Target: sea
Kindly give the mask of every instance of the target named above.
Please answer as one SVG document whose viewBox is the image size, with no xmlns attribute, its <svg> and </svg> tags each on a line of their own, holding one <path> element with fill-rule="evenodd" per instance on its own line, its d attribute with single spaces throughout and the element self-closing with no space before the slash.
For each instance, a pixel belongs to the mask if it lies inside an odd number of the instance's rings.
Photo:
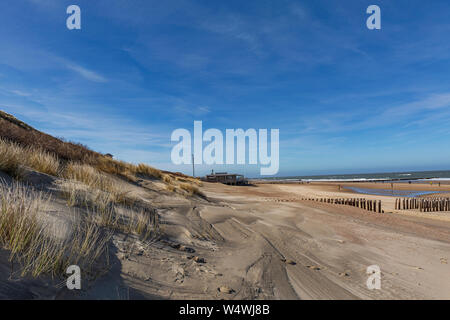
<svg viewBox="0 0 450 320">
<path fill-rule="evenodd" d="M 450 181 L 450 170 L 443 171 L 424 171 L 402 172 L 380 173 L 347 174 L 316 175 L 310 176 L 300 176 L 280 177 L 262 178 L 262 180 L 290 181 L 321 182 L 359 182 L 382 181 L 397 181 L 405 182 L 412 181 L 417 182 L 424 181 L 422 182 L 437 181 Z"/>
<path fill-rule="evenodd" d="M 348 174 L 319 175 L 313 176 L 298 176 L 278 178 L 267 178 L 261 180 L 268 180 L 287 183 L 304 182 L 372 182 L 413 183 L 438 183 L 446 181 L 446 184 L 450 183 L 450 170 L 445 171 L 427 171 L 405 172 L 380 173 Z M 345 187 L 345 188 L 361 194 L 381 195 L 385 196 L 404 197 L 417 197 L 425 195 L 429 195 L 443 193 L 438 191 L 414 190 L 394 190 L 394 188 L 379 189 L 354 187 Z"/>
</svg>

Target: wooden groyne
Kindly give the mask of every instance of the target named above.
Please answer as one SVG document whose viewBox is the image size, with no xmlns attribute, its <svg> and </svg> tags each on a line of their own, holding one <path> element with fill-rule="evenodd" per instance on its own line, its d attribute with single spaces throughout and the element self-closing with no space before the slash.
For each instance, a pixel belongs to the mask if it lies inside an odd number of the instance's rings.
<svg viewBox="0 0 450 320">
<path fill-rule="evenodd" d="M 344 205 L 356 207 L 361 209 L 379 213 L 384 213 L 384 210 L 382 208 L 382 204 L 381 200 L 370 200 L 362 198 L 340 198 L 336 199 L 332 198 L 303 198 L 300 200 L 312 201 L 340 205 Z"/>
<path fill-rule="evenodd" d="M 395 204 L 395 210 L 418 210 L 421 212 L 433 212 L 446 211 L 450 211 L 450 198 L 397 198 Z"/>
</svg>

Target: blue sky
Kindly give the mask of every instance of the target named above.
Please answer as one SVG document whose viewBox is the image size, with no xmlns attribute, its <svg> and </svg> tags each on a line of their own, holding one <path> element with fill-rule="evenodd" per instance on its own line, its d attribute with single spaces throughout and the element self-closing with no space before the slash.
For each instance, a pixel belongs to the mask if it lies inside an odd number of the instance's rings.
<svg viewBox="0 0 450 320">
<path fill-rule="evenodd" d="M 177 167 L 170 163 L 171 132 L 179 127 L 193 130 L 193 120 L 202 120 L 204 128 L 280 128 L 280 176 L 338 173 L 450 169 L 450 40 L 450 1 L 380 0 L 235 1 L 63 0 L 16 0 L 0 3 L 0 108 L 17 116 L 42 131 L 86 144 L 97 151 L 114 154 L 118 158 L 133 162 L 145 162 L 164 169 L 190 172 L 189 166 Z M 79 5 L 82 12 L 82 30 L 66 29 L 66 8 L 73 3 Z M 366 8 L 373 3 L 381 7 L 382 30 L 366 29 Z M 219 168 L 255 176 L 259 171 L 256 166 Z M 211 168 L 204 167 L 196 169 L 202 174 Z"/>
</svg>

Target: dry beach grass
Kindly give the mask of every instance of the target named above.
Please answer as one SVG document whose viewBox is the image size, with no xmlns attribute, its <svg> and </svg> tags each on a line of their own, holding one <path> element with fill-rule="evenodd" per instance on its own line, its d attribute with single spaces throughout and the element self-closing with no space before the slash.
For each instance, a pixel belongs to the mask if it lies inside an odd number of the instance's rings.
<svg viewBox="0 0 450 320">
<path fill-rule="evenodd" d="M 158 229 L 158 219 L 155 210 L 148 205 L 144 205 L 123 186 L 128 182 L 135 182 L 141 176 L 151 179 L 163 179 L 163 172 L 145 164 L 136 165 L 112 159 L 94 152 L 79 144 L 70 143 L 39 132 L 13 117 L 1 111 L 0 150 L 0 171 L 5 173 L 16 179 L 14 183 L 0 182 L 1 213 L 0 218 L 0 242 L 2 247 L 10 251 L 9 261 L 19 263 L 22 275 L 30 274 L 37 277 L 43 274 L 61 275 L 69 264 L 79 264 L 89 270 L 104 253 L 112 232 L 133 234 L 145 240 Z M 31 171 L 55 177 L 55 184 L 66 203 L 67 208 L 77 209 L 78 214 L 71 216 L 65 224 L 65 237 L 55 236 L 53 221 L 43 218 L 49 204 L 53 202 L 50 195 L 37 190 L 20 180 L 26 181 L 26 174 Z M 169 182 L 175 183 L 176 179 L 171 177 Z"/>
<path fill-rule="evenodd" d="M 50 273 L 54 275 L 61 274 L 71 264 L 79 264 L 88 270 L 104 252 L 105 246 L 109 236 L 103 234 L 96 224 L 90 218 L 82 218 L 67 231 L 70 235 L 70 241 L 56 237 L 51 232 L 52 228 L 51 223 L 41 218 L 40 214 L 50 200 L 44 194 L 34 191 L 19 183 L 14 183 L 10 186 L 0 183 L 0 242 L 4 248 L 10 250 L 10 262 L 19 262 L 22 275 L 30 274 L 36 277 L 44 273 Z"/>
</svg>

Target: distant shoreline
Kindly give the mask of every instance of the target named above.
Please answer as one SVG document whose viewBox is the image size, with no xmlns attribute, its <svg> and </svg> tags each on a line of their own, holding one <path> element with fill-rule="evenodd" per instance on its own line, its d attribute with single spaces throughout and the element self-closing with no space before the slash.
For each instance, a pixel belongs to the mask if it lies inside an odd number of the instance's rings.
<svg viewBox="0 0 450 320">
<path fill-rule="evenodd" d="M 352 182 L 358 183 L 371 182 L 401 182 L 406 183 L 410 181 L 413 182 L 425 183 L 434 181 L 441 182 L 450 182 L 450 171 L 446 170 L 440 171 L 428 171 L 406 172 L 377 173 L 361 174 L 343 174 L 321 175 L 300 176 L 280 177 L 263 177 L 250 179 L 251 181 L 259 183 L 293 183 L 326 182 L 326 183 L 333 182 L 349 183 Z"/>
<path fill-rule="evenodd" d="M 416 183 L 439 182 L 450 183 L 450 178 L 439 178 L 435 177 L 433 178 L 407 179 L 408 178 L 400 179 L 316 179 L 318 180 L 310 179 L 253 179 L 249 179 L 250 182 L 259 183 L 285 183 L 289 184 L 290 183 L 294 184 L 301 183 L 321 183 L 319 182 L 328 183 L 396 183 L 406 183 L 410 181 Z"/>
</svg>

